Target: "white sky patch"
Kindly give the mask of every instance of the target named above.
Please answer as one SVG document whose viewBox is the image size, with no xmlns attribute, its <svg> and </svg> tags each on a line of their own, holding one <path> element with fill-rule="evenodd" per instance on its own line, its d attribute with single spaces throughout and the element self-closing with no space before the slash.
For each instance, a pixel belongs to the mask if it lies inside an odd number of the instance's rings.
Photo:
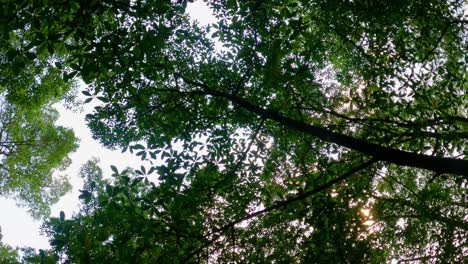
<svg viewBox="0 0 468 264">
<path fill-rule="evenodd" d="M 138 168 L 145 163 L 138 157 L 127 152 L 122 154 L 120 150 L 114 151 L 104 148 L 100 143 L 93 139 L 90 131 L 85 122 L 85 115 L 93 110 L 94 105 L 86 104 L 82 113 L 76 113 L 66 109 L 60 105 L 56 107 L 60 114 L 57 124 L 66 127 L 72 128 L 75 134 L 80 140 L 78 150 L 70 155 L 72 163 L 68 169 L 64 172 L 58 172 L 68 176 L 73 187 L 72 191 L 60 199 L 58 203 L 52 206 L 52 212 L 51 216 L 55 217 L 59 216 L 60 211 L 64 211 L 68 220 L 74 213 L 78 211 L 80 201 L 78 197 L 83 184 L 82 180 L 79 175 L 80 167 L 94 156 L 99 158 L 104 177 L 109 177 L 112 173 L 109 165 L 115 165 L 121 171 L 127 167 Z M 19 208 L 15 206 L 15 201 L 11 199 L 0 198 L 0 208 L 3 212 L 0 218 L 0 225 L 2 228 L 3 238 L 3 242 L 15 247 L 16 246 L 22 247 L 27 246 L 35 248 L 50 248 L 46 237 L 40 235 L 40 231 L 41 221 L 36 221 L 29 216 L 26 208 Z"/>
<path fill-rule="evenodd" d="M 198 22 L 200 26 L 206 26 L 212 23 L 216 23 L 216 19 L 213 13 L 213 12 L 207 5 L 204 1 L 198 0 L 188 4 L 186 10 L 186 11 L 192 19 L 193 20 Z"/>
<path fill-rule="evenodd" d="M 2 233 L 3 237 L 2 242 L 10 245 L 14 247 L 18 246 L 21 247 L 27 246 L 35 248 L 42 248 L 49 247 L 48 245 L 47 238 L 39 235 L 39 230 L 41 225 L 41 221 L 35 221 L 31 218 L 26 209 L 17 207 L 15 201 L 11 199 L 0 198 L 0 208 L 2 212 L 0 219 L 0 225 L 2 228 Z"/>
<path fill-rule="evenodd" d="M 206 2 L 199 0 L 187 4 L 186 12 L 191 17 L 192 21 L 198 23 L 198 26 L 205 27 L 218 22 L 218 21 L 214 14 L 212 9 L 208 6 Z M 208 36 L 211 36 L 211 38 L 214 42 L 216 52 L 227 52 L 231 50 L 223 46 L 223 43 L 219 41 L 219 37 L 214 37 L 214 33 L 218 30 L 212 27 L 211 28 Z"/>
</svg>

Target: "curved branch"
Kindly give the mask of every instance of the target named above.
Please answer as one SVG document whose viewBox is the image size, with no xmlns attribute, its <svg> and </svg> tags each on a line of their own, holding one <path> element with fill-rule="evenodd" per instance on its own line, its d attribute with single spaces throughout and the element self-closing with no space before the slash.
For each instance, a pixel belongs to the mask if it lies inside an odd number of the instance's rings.
<svg viewBox="0 0 468 264">
<path fill-rule="evenodd" d="M 369 161 L 365 162 L 358 166 L 352 169 L 340 176 L 326 183 L 311 190 L 302 193 L 292 198 L 282 201 L 280 201 L 271 206 L 259 211 L 254 212 L 236 220 L 230 222 L 218 229 L 213 231 L 212 234 L 215 234 L 213 238 L 205 242 L 202 246 L 195 250 L 191 252 L 191 254 L 185 258 L 184 263 L 189 261 L 193 257 L 200 253 L 206 248 L 212 244 L 228 230 L 233 227 L 237 224 L 262 215 L 283 207 L 286 207 L 295 202 L 303 200 L 315 194 L 323 191 L 344 180 L 348 178 L 354 174 L 368 167 L 377 162 L 377 159 L 370 159 Z"/>
<path fill-rule="evenodd" d="M 277 111 L 263 108 L 237 96 L 210 88 L 209 86 L 201 82 L 189 80 L 183 76 L 176 73 L 177 76 L 183 79 L 185 83 L 192 85 L 203 90 L 182 91 L 171 89 L 169 91 L 190 95 L 211 96 L 225 99 L 242 108 L 263 118 L 273 120 L 288 128 L 314 136 L 322 140 L 366 154 L 379 160 L 389 162 L 398 165 L 419 168 L 441 173 L 448 173 L 457 175 L 461 175 L 468 179 L 468 160 L 464 160 L 451 158 L 432 156 L 404 151 L 383 146 L 365 140 L 359 139 L 346 135 L 334 132 L 328 129 L 296 120 L 284 115 Z"/>
</svg>

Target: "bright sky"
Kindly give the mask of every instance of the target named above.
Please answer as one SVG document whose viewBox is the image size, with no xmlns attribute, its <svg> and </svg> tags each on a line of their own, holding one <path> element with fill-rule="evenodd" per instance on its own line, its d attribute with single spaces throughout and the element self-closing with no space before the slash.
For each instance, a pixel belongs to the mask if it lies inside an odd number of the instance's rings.
<svg viewBox="0 0 468 264">
<path fill-rule="evenodd" d="M 60 106 L 57 107 L 61 115 L 58 124 L 63 126 L 72 128 L 77 136 L 80 140 L 80 146 L 78 150 L 71 155 L 72 163 L 64 174 L 68 175 L 73 186 L 73 190 L 61 199 L 58 204 L 52 206 L 52 216 L 58 216 L 60 211 L 64 211 L 67 219 L 78 209 L 79 199 L 78 201 L 79 190 L 82 186 L 82 182 L 78 175 L 79 169 L 82 165 L 93 157 L 98 157 L 105 176 L 111 174 L 110 165 L 115 165 L 120 171 L 127 166 L 137 168 L 142 164 L 141 160 L 128 152 L 123 154 L 119 150 L 113 151 L 103 148 L 97 141 L 93 140 L 90 132 L 85 122 L 84 118 L 86 114 L 91 112 L 94 106 L 91 104 L 87 104 L 83 112 L 77 113 L 67 110 Z M 13 200 L 0 197 L 0 224 L 3 236 L 3 242 L 12 246 L 24 247 L 25 246 L 36 248 L 50 248 L 47 237 L 40 235 L 40 230 L 41 222 L 33 220 L 28 214 L 26 208 L 18 208 Z M 188 5 L 187 11 L 193 19 L 197 20 L 202 26 L 215 21 L 210 10 L 203 1 L 198 1 Z"/>
<path fill-rule="evenodd" d="M 73 186 L 73 190 L 61 199 L 60 202 L 52 207 L 52 216 L 58 216 L 60 211 L 64 211 L 68 219 L 78 207 L 79 201 L 77 197 L 80 194 L 78 190 L 82 187 L 82 181 L 78 174 L 81 166 L 93 157 L 97 157 L 101 160 L 100 164 L 103 169 L 105 175 L 111 175 L 110 164 L 116 165 L 121 170 L 128 166 L 137 168 L 141 163 L 140 159 L 128 153 L 123 154 L 119 151 L 113 151 L 103 148 L 97 141 L 93 140 L 90 132 L 85 123 L 84 116 L 92 111 L 93 105 L 86 105 L 85 110 L 81 113 L 75 113 L 60 106 L 57 107 L 60 113 L 58 124 L 63 126 L 72 128 L 77 136 L 80 140 L 80 146 L 77 152 L 71 154 L 72 164 L 63 174 L 68 175 Z M 2 227 L 3 241 L 8 244 L 15 246 L 28 246 L 36 248 L 44 248 L 49 246 L 46 238 L 39 235 L 39 229 L 41 222 L 33 220 L 27 213 L 26 209 L 16 207 L 14 200 L 1 198 L 0 201 L 0 207 L 3 213 L 0 219 L 0 226 Z"/>
</svg>

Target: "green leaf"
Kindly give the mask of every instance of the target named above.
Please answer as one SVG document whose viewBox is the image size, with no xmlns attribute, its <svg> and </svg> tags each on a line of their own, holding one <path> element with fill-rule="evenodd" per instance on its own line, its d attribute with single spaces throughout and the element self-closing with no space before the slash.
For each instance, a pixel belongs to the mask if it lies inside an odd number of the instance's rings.
<svg viewBox="0 0 468 264">
<path fill-rule="evenodd" d="M 136 150 L 141 149 L 145 149 L 145 147 L 144 146 L 140 144 L 137 144 L 131 147 L 134 149 L 138 149 Z"/>
<path fill-rule="evenodd" d="M 54 49 L 53 45 L 49 44 L 47 45 L 47 49 L 50 55 L 53 55 L 54 53 Z"/>
<path fill-rule="evenodd" d="M 69 73 L 64 73 L 64 77 L 63 78 L 65 82 L 67 82 L 72 79 L 77 75 L 77 71 L 73 71 Z"/>
<path fill-rule="evenodd" d="M 83 94 L 86 96 L 93 96 L 89 93 L 91 92 L 86 91 L 82 91 L 82 95 Z"/>
<path fill-rule="evenodd" d="M 18 50 L 14 49 L 9 49 L 6 54 L 7 58 L 11 61 L 13 61 L 19 53 Z"/>
<path fill-rule="evenodd" d="M 100 96 L 96 97 L 97 99 L 105 103 L 110 102 L 108 101 L 110 100 L 105 97 Z"/>
<path fill-rule="evenodd" d="M 113 165 L 110 166 L 110 167 L 113 172 L 118 175 L 119 173 L 118 174 L 118 169 Z"/>
<path fill-rule="evenodd" d="M 110 196 L 112 197 L 114 193 L 114 189 L 111 185 L 107 184 L 105 187 L 106 193 Z"/>
<path fill-rule="evenodd" d="M 86 200 L 90 198 L 91 197 L 91 193 L 89 191 L 83 190 L 78 190 L 82 193 L 77 197 L 80 199 L 84 199 Z"/>
</svg>

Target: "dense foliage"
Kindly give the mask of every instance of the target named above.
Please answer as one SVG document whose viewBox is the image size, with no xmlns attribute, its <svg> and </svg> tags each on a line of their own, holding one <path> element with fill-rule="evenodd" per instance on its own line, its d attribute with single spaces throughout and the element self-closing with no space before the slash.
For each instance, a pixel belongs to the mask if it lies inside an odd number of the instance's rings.
<svg viewBox="0 0 468 264">
<path fill-rule="evenodd" d="M 39 49 L 30 46 L 31 37 L 26 30 L 15 29 L 9 32 L 6 27 L 10 21 L 8 17 L 2 14 L 0 20 L 1 35 L 0 40 L 0 195 L 15 198 L 19 204 L 27 207 L 34 217 L 49 216 L 49 207 L 71 188 L 65 176 L 53 177 L 53 173 L 64 169 L 71 163 L 68 154 L 77 148 L 77 141 L 71 129 L 55 125 L 59 116 L 53 105 L 62 100 L 66 101 L 68 106 L 73 106 L 76 88 L 73 82 L 66 82 L 61 77 L 61 71 L 50 64 L 57 60 L 48 53 L 41 53 Z M 0 9 L 4 13 L 11 9 L 4 9 L 4 0 Z"/>
<path fill-rule="evenodd" d="M 468 113 L 466 92 L 468 88 L 466 48 L 468 38 L 465 1 L 330 1 L 312 0 L 207 1 L 217 19 L 217 23 L 204 27 L 192 22 L 185 12 L 187 1 L 7 1 L 9 21 L 2 26 L 5 35 L 24 31 L 26 48 L 16 50 L 20 56 L 37 53 L 52 56 L 58 52 L 57 65 L 65 81 L 77 75 L 88 84 L 82 94 L 103 103 L 86 117 L 94 136 L 106 146 L 132 152 L 153 165 L 132 172 L 113 167 L 114 181 L 104 181 L 95 161 L 86 165 L 87 184 L 80 197 L 83 201 L 82 211 L 70 219 L 52 218 L 45 226 L 56 256 L 64 263 L 112 262 L 167 263 L 195 262 L 214 263 L 272 262 L 277 263 L 380 263 L 397 259 L 404 262 L 461 262 L 468 253 L 466 188 L 468 171 L 466 156 Z M 147 179 L 156 175 L 157 185 Z"/>
<path fill-rule="evenodd" d="M 67 155 L 77 148 L 76 139 L 71 129 L 55 125 L 59 113 L 49 105 L 44 105 L 40 107 L 27 108 L 3 101 L 0 108 L 0 195 L 15 198 L 20 205 L 26 206 L 34 217 L 49 216 L 50 206 L 58 201 L 71 187 L 65 175 L 53 175 L 54 172 L 59 172 L 67 168 L 71 161 Z"/>
</svg>

